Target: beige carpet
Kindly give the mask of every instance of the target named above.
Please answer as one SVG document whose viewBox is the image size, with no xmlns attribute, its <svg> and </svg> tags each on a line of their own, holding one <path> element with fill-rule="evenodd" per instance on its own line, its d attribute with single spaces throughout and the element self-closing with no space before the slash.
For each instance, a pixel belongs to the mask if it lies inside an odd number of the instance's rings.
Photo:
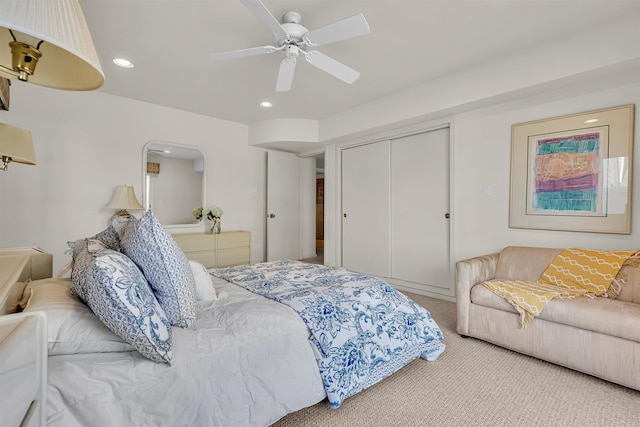
<svg viewBox="0 0 640 427">
<path fill-rule="evenodd" d="M 471 338 L 461 338 L 455 330 L 456 319 L 455 303 L 409 294 L 414 300 L 428 309 L 443 331 L 446 350 L 435 363 L 417 359 L 390 377 L 346 400 L 339 409 L 331 409 L 326 400 L 313 406 L 288 415 L 273 425 L 277 427 L 323 426 L 327 427 L 426 426 L 640 426 L 640 392 L 620 386 Z"/>
</svg>

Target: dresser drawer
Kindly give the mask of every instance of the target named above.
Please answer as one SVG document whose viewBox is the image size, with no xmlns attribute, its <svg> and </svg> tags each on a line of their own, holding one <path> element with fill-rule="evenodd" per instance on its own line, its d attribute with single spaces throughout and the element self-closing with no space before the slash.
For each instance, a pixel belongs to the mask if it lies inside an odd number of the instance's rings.
<svg viewBox="0 0 640 427">
<path fill-rule="evenodd" d="M 250 232 L 224 232 L 217 235 L 217 249 L 225 249 L 236 248 L 246 246 L 250 246 Z"/>
<path fill-rule="evenodd" d="M 199 262 L 207 268 L 224 267 L 246 264 L 250 263 L 251 250 L 250 246 L 251 242 L 250 232 L 246 231 L 228 231 L 217 234 L 201 233 L 172 234 L 175 241 L 185 254 L 188 259 Z"/>
<path fill-rule="evenodd" d="M 239 248 L 223 250 L 218 251 L 217 256 L 217 267 L 225 267 L 238 265 L 249 264 L 250 262 L 250 247 L 242 247 L 244 248 Z"/>
<path fill-rule="evenodd" d="M 174 234 L 173 237 L 178 245 L 185 253 L 189 252 L 206 251 L 214 251 L 216 247 L 216 242 L 215 235 L 199 233 L 197 234 Z"/>
<path fill-rule="evenodd" d="M 185 255 L 189 261 L 190 260 L 196 261 L 203 265 L 203 266 L 207 268 L 211 268 L 216 267 L 215 259 L 216 259 L 214 251 L 195 251 L 193 252 L 185 252 Z"/>
</svg>

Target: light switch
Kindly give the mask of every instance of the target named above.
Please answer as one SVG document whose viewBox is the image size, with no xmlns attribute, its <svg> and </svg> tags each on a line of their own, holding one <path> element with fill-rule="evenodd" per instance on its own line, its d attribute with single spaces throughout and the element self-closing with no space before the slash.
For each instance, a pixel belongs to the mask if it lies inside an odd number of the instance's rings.
<svg viewBox="0 0 640 427">
<path fill-rule="evenodd" d="M 486 184 L 481 187 L 481 195 L 484 196 L 491 196 L 492 192 L 491 186 Z"/>
</svg>

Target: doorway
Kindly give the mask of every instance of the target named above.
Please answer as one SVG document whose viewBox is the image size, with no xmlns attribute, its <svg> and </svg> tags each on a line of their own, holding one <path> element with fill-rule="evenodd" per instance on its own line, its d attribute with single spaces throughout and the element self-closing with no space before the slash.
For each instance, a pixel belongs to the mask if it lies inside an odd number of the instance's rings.
<svg viewBox="0 0 640 427">
<path fill-rule="evenodd" d="M 323 255 L 324 251 L 324 155 L 316 158 L 316 254 L 319 256 Z"/>
<path fill-rule="evenodd" d="M 324 153 L 314 156 L 315 162 L 315 218 L 314 222 L 315 230 L 315 256 L 301 260 L 305 262 L 320 264 L 324 264 L 324 234 L 325 230 L 324 223 L 325 206 L 324 199 L 324 185 L 325 173 L 324 169 L 325 161 Z"/>
</svg>

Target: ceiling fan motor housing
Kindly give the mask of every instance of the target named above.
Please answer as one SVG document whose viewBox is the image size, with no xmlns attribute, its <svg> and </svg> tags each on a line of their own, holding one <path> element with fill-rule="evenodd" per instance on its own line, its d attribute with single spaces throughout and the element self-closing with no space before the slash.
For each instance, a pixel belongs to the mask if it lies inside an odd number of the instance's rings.
<svg viewBox="0 0 640 427">
<path fill-rule="evenodd" d="M 283 22 L 281 25 L 288 35 L 288 37 L 284 37 L 274 34 L 274 44 L 278 47 L 288 44 L 294 44 L 297 46 L 304 44 L 303 40 L 303 36 L 308 33 L 308 29 L 299 24 L 301 17 L 301 15 L 296 12 L 288 12 L 282 18 Z"/>
</svg>

